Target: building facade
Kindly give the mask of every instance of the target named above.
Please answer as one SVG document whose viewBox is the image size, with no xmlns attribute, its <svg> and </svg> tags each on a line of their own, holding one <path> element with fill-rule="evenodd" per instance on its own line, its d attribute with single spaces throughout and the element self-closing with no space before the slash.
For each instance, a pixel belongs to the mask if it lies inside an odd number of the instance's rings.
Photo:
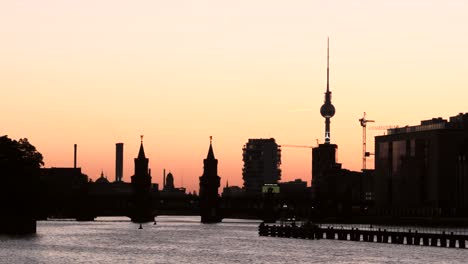
<svg viewBox="0 0 468 264">
<path fill-rule="evenodd" d="M 467 215 L 468 199 L 468 114 L 460 114 L 447 120 L 440 118 L 421 121 L 421 125 L 391 129 L 387 130 L 387 135 L 375 137 L 376 201 L 376 205 L 380 208 L 387 210 L 389 214 L 428 216 L 441 215 L 453 216 L 460 215 Z"/>
<path fill-rule="evenodd" d="M 263 184 L 276 184 L 281 178 L 281 171 L 280 167 L 281 161 L 281 151 L 280 146 L 276 143 L 274 138 L 268 139 L 249 139 L 243 148 L 243 157 L 244 165 L 242 173 L 243 174 L 244 186 L 246 192 L 261 192 Z"/>
</svg>

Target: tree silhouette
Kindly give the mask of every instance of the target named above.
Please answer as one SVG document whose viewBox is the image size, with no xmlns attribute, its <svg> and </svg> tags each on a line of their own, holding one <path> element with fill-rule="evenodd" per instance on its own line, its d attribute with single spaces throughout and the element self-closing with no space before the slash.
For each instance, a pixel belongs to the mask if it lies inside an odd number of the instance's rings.
<svg viewBox="0 0 468 264">
<path fill-rule="evenodd" d="M 37 186 L 40 172 L 40 168 L 43 164 L 43 157 L 27 139 L 12 140 L 6 136 L 0 136 L 0 199 L 3 203 L 0 203 L 0 234 L 22 234 L 35 233 L 36 229 L 35 212 L 36 208 L 34 202 L 37 192 L 35 186 Z"/>
</svg>

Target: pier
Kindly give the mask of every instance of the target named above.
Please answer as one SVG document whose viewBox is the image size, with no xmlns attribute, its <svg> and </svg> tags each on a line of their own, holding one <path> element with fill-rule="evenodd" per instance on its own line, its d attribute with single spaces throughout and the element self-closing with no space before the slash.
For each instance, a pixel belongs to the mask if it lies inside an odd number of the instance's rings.
<svg viewBox="0 0 468 264">
<path fill-rule="evenodd" d="M 328 226 L 307 223 L 300 226 L 293 225 L 268 225 L 261 223 L 259 227 L 259 236 L 265 236 L 310 239 L 327 239 L 385 243 L 411 245 L 431 246 L 435 247 L 466 248 L 466 243 L 468 236 L 465 232 L 451 232 L 439 231 L 435 229 L 421 229 L 423 230 L 411 229 L 404 230 L 401 228 L 396 228 L 388 229 L 368 227 L 364 228 L 348 226 L 344 227 Z"/>
</svg>

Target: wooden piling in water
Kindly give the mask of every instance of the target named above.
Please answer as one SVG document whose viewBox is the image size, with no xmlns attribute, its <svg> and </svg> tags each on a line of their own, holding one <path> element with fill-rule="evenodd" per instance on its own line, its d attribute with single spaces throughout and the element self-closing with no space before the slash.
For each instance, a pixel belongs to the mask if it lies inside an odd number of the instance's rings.
<svg viewBox="0 0 468 264">
<path fill-rule="evenodd" d="M 389 236 L 386 230 L 387 229 L 384 229 L 383 238 L 384 238 L 383 241 L 385 243 L 389 243 Z"/>
<path fill-rule="evenodd" d="M 358 228 L 344 229 L 334 229 L 333 227 L 323 228 L 316 225 L 310 225 L 298 227 L 294 226 L 273 225 L 269 226 L 262 223 L 259 227 L 259 236 L 265 236 L 310 239 L 321 239 L 321 238 L 342 240 L 359 241 L 384 243 L 399 244 L 414 245 L 435 246 L 455 248 L 466 248 L 466 240 L 468 240 L 468 235 L 455 235 L 452 231 L 449 235 L 444 232 L 438 234 L 434 233 L 419 233 L 416 231 L 396 232 L 392 231 L 388 232 L 386 229 L 370 230 L 359 230 Z"/>
<path fill-rule="evenodd" d="M 425 235 L 422 235 L 423 244 L 424 246 L 428 246 L 429 244 L 429 239 L 428 235 L 424 234 Z"/>
<path fill-rule="evenodd" d="M 466 248 L 465 243 L 465 238 L 463 237 L 459 237 L 458 241 L 459 247 L 460 248 Z"/>
<path fill-rule="evenodd" d="M 443 247 L 447 247 L 447 240 L 445 234 L 445 232 L 443 232 L 441 236 L 440 234 L 440 246 Z"/>
<path fill-rule="evenodd" d="M 453 234 L 453 232 L 451 232 L 451 233 L 448 239 L 449 239 L 449 247 L 454 248 L 456 247 L 456 239 Z"/>
<path fill-rule="evenodd" d="M 359 241 L 361 240 L 361 236 L 360 231 L 356 228 L 353 237 L 354 235 L 354 241 Z"/>
<path fill-rule="evenodd" d="M 377 241 L 378 243 L 382 243 L 383 241 L 383 236 L 380 228 L 379 228 L 376 237 L 377 235 Z"/>
</svg>

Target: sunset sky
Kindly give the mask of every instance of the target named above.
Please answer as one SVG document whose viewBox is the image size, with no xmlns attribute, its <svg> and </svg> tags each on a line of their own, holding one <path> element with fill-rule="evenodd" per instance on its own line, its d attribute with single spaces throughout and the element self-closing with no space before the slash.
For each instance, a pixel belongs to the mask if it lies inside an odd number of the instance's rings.
<svg viewBox="0 0 468 264">
<path fill-rule="evenodd" d="M 279 144 L 314 145 L 324 142 L 324 121 L 319 112 L 326 86 L 326 42 L 330 36 L 330 83 L 336 114 L 331 120 L 331 141 L 338 145 L 338 160 L 346 169 L 361 170 L 362 130 L 358 120 L 365 113 L 377 123 L 368 126 L 417 125 L 421 120 L 439 116 L 446 118 L 468 110 L 468 1 L 395 0 L 391 1 L 332 1 L 217 0 L 125 1 L 110 0 L 100 1 L 17 1 L 0 2 L 0 134 L 16 139 L 26 137 L 43 154 L 46 167 L 73 167 L 73 144 L 78 144 L 78 165 L 86 175 L 95 179 L 103 172 L 113 181 L 115 177 L 115 143 L 124 142 L 124 181 L 130 181 L 142 134 L 154 181 L 161 184 L 163 167 L 174 174 L 176 188 L 184 185 L 189 191 L 198 190 L 198 178 L 201 174 L 211 135 L 222 184 L 242 185 L 242 148 L 249 138 L 275 138 Z M 306 148 L 282 148 L 282 181 L 300 178 L 311 184 L 311 150 Z M 373 136 L 383 134 L 384 130 L 368 130 L 368 150 L 373 151 Z M 373 159 L 369 159 L 368 167 L 373 168 Z"/>
</svg>

